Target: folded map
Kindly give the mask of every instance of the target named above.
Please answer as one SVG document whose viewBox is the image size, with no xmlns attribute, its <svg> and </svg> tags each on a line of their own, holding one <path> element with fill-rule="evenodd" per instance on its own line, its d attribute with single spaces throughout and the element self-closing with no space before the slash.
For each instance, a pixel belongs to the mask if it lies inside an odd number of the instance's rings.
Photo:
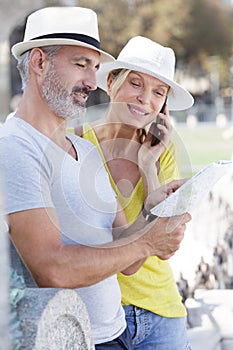
<svg viewBox="0 0 233 350">
<path fill-rule="evenodd" d="M 183 185 L 163 201 L 151 209 L 151 213 L 160 217 L 168 217 L 182 214 L 186 212 L 191 213 L 208 194 L 212 189 L 216 182 L 224 175 L 233 168 L 233 162 L 221 160 L 221 161 L 212 163 L 208 165 L 202 169 L 196 174 L 192 177 Z"/>
</svg>

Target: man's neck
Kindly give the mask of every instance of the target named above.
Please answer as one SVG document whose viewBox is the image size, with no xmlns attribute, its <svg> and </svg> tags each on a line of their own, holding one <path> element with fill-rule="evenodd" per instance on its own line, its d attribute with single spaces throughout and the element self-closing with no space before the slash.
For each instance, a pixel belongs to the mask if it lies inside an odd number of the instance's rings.
<svg viewBox="0 0 233 350">
<path fill-rule="evenodd" d="M 22 102 L 16 112 L 16 116 L 24 120 L 31 125 L 40 132 L 49 138 L 59 140 L 59 138 L 64 139 L 66 134 L 66 122 L 63 118 L 59 117 L 53 113 L 43 101 L 37 101 L 33 100 L 33 96 L 26 96 L 22 98 Z"/>
</svg>

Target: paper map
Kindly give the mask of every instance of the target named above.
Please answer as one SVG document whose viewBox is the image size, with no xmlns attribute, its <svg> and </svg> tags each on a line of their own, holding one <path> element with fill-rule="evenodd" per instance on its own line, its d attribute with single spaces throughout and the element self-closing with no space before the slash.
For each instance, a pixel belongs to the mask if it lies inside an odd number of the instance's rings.
<svg viewBox="0 0 233 350">
<path fill-rule="evenodd" d="M 219 179 L 231 169 L 233 169 L 233 161 L 220 161 L 216 163 L 212 163 L 208 165 L 202 169 L 195 175 L 191 178 L 175 192 L 170 195 L 170 196 L 153 208 L 151 209 L 151 213 L 160 217 L 168 217 L 182 214 L 186 212 L 191 213 L 199 204 L 204 197 L 210 192 L 212 188 Z"/>
</svg>

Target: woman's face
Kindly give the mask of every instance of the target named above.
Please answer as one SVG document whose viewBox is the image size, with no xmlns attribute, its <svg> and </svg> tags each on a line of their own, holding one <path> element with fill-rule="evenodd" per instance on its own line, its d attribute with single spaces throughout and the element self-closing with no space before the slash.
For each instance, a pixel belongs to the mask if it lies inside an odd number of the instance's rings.
<svg viewBox="0 0 233 350">
<path fill-rule="evenodd" d="M 123 83 L 117 91 L 111 92 L 113 81 L 111 74 L 109 75 L 108 82 L 108 91 L 112 105 L 112 110 L 114 121 L 118 121 L 122 123 L 131 125 L 137 128 L 143 128 L 155 118 L 160 111 L 166 98 L 168 92 L 169 86 L 163 82 L 156 78 L 140 72 L 130 71 Z"/>
</svg>

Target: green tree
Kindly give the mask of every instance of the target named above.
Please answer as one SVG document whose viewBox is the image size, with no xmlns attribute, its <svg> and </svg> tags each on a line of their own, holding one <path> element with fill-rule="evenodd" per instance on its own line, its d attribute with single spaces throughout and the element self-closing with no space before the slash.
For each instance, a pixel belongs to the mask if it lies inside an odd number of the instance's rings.
<svg viewBox="0 0 233 350">
<path fill-rule="evenodd" d="M 184 70 L 188 70 L 193 76 L 200 75 L 207 75 L 211 69 L 209 57 L 214 56 L 218 57 L 218 61 L 220 76 L 220 81 L 222 85 L 227 85 L 228 83 L 230 65 L 229 60 L 232 55 L 233 39 L 233 8 L 225 5 L 219 0 L 173 0 L 172 2 L 169 0 L 118 0 L 117 2 L 113 0 L 79 0 L 78 5 L 90 7 L 98 13 L 101 40 L 103 49 L 107 50 L 115 56 L 117 56 L 123 45 L 133 36 L 138 35 L 142 35 L 152 39 L 166 46 L 171 46 L 176 53 L 178 65 Z"/>
<path fill-rule="evenodd" d="M 112 0 L 80 0 L 78 5 L 89 7 L 96 11 L 98 16 L 99 26 L 100 35 L 102 44 L 102 48 L 106 50 L 115 56 L 117 56 L 119 52 L 129 37 L 135 34 L 127 35 L 131 24 L 131 10 L 129 5 L 126 0 L 118 0 L 117 2 Z"/>
<path fill-rule="evenodd" d="M 186 48 L 184 58 L 188 59 L 197 58 L 199 55 L 204 54 L 210 56 L 216 55 L 223 57 L 228 57 L 231 53 L 233 41 L 232 36 L 233 20 L 233 11 L 229 7 L 224 5 L 218 0 L 190 0 L 190 13 L 189 20 L 186 25 L 185 35 L 183 39 L 183 46 Z"/>
</svg>

